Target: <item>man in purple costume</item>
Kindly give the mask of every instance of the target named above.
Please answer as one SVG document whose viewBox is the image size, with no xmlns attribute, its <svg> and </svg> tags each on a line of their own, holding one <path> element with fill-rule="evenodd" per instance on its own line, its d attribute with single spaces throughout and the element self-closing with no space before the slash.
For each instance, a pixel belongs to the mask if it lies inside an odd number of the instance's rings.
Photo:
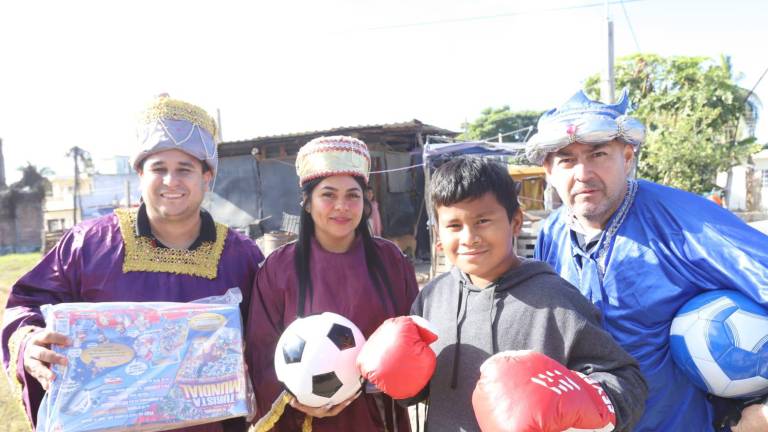
<svg viewBox="0 0 768 432">
<path fill-rule="evenodd" d="M 252 284 L 263 255 L 251 240 L 216 222 L 201 206 L 204 195 L 216 174 L 217 162 L 215 121 L 200 107 L 164 95 L 157 98 L 144 114 L 139 129 L 139 147 L 131 161 L 140 178 L 142 202 L 138 209 L 117 209 L 113 214 L 84 222 L 72 228 L 36 267 L 15 283 L 6 306 L 2 331 L 3 362 L 13 391 L 24 407 L 31 424 L 35 424 L 39 405 L 45 391 L 56 378 L 50 367 L 53 363 L 66 365 L 66 358 L 49 349 L 52 344 L 68 345 L 72 342 L 64 335 L 47 331 L 40 310 L 41 305 L 68 302 L 149 301 L 170 301 L 185 302 L 226 292 L 228 288 L 239 287 L 243 293 L 242 311 L 247 312 Z M 198 431 L 216 431 L 245 428 L 243 420 L 226 421 L 187 429 Z"/>
</svg>

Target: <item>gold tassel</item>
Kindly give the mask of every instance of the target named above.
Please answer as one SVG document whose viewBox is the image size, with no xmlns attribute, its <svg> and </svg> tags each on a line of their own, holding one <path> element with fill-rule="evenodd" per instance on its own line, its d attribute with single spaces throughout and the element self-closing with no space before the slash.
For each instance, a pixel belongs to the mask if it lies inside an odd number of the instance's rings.
<svg viewBox="0 0 768 432">
<path fill-rule="evenodd" d="M 287 404 L 288 404 L 292 397 L 287 391 L 283 391 L 277 398 L 273 404 L 269 412 L 256 423 L 249 428 L 249 432 L 266 432 L 272 429 L 282 415 Z"/>
<path fill-rule="evenodd" d="M 286 406 L 291 401 L 292 397 L 287 391 L 283 391 L 276 399 L 269 412 L 256 423 L 249 428 L 249 432 L 267 432 L 271 430 L 283 414 Z M 312 417 L 306 414 L 302 427 L 302 432 L 312 432 Z"/>
<path fill-rule="evenodd" d="M 308 415 L 306 415 L 304 421 L 302 425 L 302 432 L 311 432 L 312 430 L 312 421 L 313 417 Z"/>
<path fill-rule="evenodd" d="M 30 431 L 35 429 L 32 426 L 31 419 L 27 416 L 26 409 L 23 399 L 23 387 L 17 376 L 18 372 L 17 368 L 19 355 L 22 345 L 25 341 L 26 337 L 32 333 L 43 329 L 39 327 L 30 325 L 31 326 L 23 326 L 14 331 L 9 340 L 9 363 L 7 371 L 9 378 L 9 383 L 11 388 L 12 398 L 18 405 L 28 426 Z"/>
</svg>

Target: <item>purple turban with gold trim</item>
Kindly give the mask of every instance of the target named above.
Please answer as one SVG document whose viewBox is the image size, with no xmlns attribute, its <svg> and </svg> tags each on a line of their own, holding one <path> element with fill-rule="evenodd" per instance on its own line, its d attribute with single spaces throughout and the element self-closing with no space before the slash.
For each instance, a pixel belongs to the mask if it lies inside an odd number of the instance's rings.
<svg viewBox="0 0 768 432">
<path fill-rule="evenodd" d="M 215 177 L 217 171 L 218 159 L 216 144 L 217 129 L 214 119 L 203 109 L 195 105 L 163 95 L 155 99 L 143 113 L 140 118 L 137 134 L 138 142 L 138 148 L 132 157 L 132 166 L 138 171 L 142 163 L 148 156 L 162 151 L 174 149 L 182 151 L 207 164 Z"/>
</svg>

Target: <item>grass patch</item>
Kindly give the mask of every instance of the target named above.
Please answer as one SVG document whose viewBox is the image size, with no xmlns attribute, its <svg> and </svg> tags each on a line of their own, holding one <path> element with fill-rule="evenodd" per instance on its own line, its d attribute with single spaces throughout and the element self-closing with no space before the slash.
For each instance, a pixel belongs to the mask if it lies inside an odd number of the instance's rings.
<svg viewBox="0 0 768 432">
<path fill-rule="evenodd" d="M 0 256 L 0 318 L 1 318 L 10 288 L 19 278 L 30 270 L 37 264 L 41 257 L 41 253 L 27 253 L 25 254 L 13 254 Z M 3 421 L 5 430 L 13 432 L 26 432 L 30 429 L 26 426 L 25 416 L 18 405 L 13 399 L 11 395 L 7 380 L 0 378 L 0 417 Z"/>
<path fill-rule="evenodd" d="M 12 254 L 0 256 L 0 291 L 4 292 L 6 295 L 10 288 L 17 279 L 32 269 L 32 267 L 40 261 L 42 255 L 38 252 L 33 253 L 17 254 Z"/>
<path fill-rule="evenodd" d="M 35 251 L 34 253 L 16 254 L 12 254 L 0 256 L 0 320 L 1 322 L 7 297 L 13 284 L 22 276 L 32 269 L 41 259 L 41 253 Z"/>
</svg>

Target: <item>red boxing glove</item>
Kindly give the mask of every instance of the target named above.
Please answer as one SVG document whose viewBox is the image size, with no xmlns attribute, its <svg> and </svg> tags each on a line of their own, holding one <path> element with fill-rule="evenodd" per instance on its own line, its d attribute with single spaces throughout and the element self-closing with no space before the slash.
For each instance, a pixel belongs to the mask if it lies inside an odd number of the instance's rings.
<svg viewBox="0 0 768 432">
<path fill-rule="evenodd" d="M 436 355 L 428 345 L 438 339 L 436 333 L 428 329 L 429 323 L 419 316 L 401 316 L 385 320 L 367 340 L 357 358 L 357 364 L 362 376 L 392 398 L 403 399 L 415 396 L 425 387 L 434 372 L 436 364 Z"/>
<path fill-rule="evenodd" d="M 532 351 L 505 351 L 490 357 L 481 365 L 481 376 L 473 393 L 472 403 L 479 426 L 483 432 L 512 432 L 612 431 L 616 423 L 614 408 L 610 400 L 600 385 L 586 376 L 571 370 L 543 354 Z"/>
</svg>

